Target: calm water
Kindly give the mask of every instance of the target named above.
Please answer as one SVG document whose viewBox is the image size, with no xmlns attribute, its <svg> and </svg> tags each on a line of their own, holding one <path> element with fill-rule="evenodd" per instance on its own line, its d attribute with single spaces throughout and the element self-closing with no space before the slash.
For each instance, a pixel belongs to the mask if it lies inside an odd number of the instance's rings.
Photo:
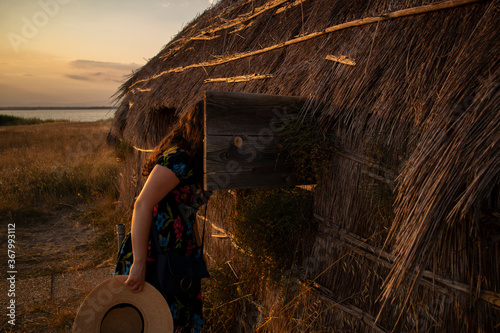
<svg viewBox="0 0 500 333">
<path fill-rule="evenodd" d="M 45 110 L 0 110 L 0 114 L 5 115 L 10 115 L 25 118 L 38 118 L 42 120 L 54 119 L 55 120 L 66 120 L 78 122 L 89 122 L 109 119 L 114 117 L 115 109 L 49 109 Z"/>
</svg>

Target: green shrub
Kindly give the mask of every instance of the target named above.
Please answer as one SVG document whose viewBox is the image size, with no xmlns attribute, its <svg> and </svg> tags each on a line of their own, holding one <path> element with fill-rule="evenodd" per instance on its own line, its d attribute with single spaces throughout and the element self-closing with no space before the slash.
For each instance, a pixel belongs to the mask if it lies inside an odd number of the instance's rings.
<svg viewBox="0 0 500 333">
<path fill-rule="evenodd" d="M 60 121 L 65 121 L 63 120 L 52 120 L 54 119 L 46 120 L 42 120 L 38 118 L 25 118 L 7 115 L 0 115 L 0 126 L 5 126 L 26 125 L 38 124 L 42 123 Z"/>
<path fill-rule="evenodd" d="M 233 220 L 233 227 L 237 241 L 241 247 L 250 253 L 257 262 L 270 266 L 277 277 L 285 270 L 291 268 L 301 241 L 305 240 L 311 223 L 312 205 L 312 192 L 297 188 L 290 189 L 262 189 L 247 191 L 238 202 Z"/>
<path fill-rule="evenodd" d="M 244 314 L 245 302 L 238 280 L 230 268 L 228 264 L 222 264 L 214 268 L 210 269 L 211 278 L 207 279 L 203 279 L 204 319 L 208 327 L 210 327 L 210 332 L 236 332 L 239 324 L 238 318 Z"/>
</svg>

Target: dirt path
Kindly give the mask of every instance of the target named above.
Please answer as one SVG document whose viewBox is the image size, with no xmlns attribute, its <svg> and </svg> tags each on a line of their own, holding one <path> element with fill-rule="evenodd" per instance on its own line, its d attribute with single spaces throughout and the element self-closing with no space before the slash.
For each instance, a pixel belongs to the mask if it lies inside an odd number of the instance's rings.
<svg viewBox="0 0 500 333">
<path fill-rule="evenodd" d="M 0 332 L 70 332 L 73 320 L 79 305 L 87 294 L 98 284 L 113 274 L 113 253 L 105 260 L 100 260 L 93 245 L 102 233 L 82 218 L 81 214 L 88 207 L 82 206 L 73 207 L 60 206 L 58 211 L 28 214 L 21 216 L 1 217 L 2 226 L 15 222 L 16 274 L 9 274 L 7 269 L 1 271 L 2 282 L 13 275 L 15 275 L 15 297 L 9 297 L 9 283 L 0 283 L 0 306 L 4 309 L 13 298 L 16 308 L 15 326 L 8 323 L 9 318 L 3 315 L 0 321 Z M 0 235 L 1 248 L 7 249 L 7 239 L 6 228 L 2 228 Z"/>
</svg>

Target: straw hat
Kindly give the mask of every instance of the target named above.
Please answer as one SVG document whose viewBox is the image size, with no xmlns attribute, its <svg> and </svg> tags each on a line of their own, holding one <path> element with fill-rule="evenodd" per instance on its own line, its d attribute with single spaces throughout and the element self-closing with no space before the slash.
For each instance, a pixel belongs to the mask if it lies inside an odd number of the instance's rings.
<svg viewBox="0 0 500 333">
<path fill-rule="evenodd" d="M 99 285 L 89 294 L 81 305 L 75 319 L 73 327 L 73 333 L 156 333 L 164 332 L 167 333 L 173 332 L 173 319 L 168 305 L 161 293 L 148 283 L 145 283 L 144 288 L 140 293 L 131 293 L 130 287 L 123 285 L 128 276 L 120 275 L 106 280 Z"/>
</svg>

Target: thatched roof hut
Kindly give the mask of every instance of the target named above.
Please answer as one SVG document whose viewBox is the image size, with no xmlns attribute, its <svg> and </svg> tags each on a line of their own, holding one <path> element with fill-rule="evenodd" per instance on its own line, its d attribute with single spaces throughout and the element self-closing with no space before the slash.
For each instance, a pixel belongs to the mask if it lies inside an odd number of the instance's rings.
<svg viewBox="0 0 500 333">
<path fill-rule="evenodd" d="M 432 1 L 240 0 L 222 0 L 189 24 L 153 58 L 124 84 L 119 92 L 119 106 L 108 138 L 122 140 L 141 148 L 152 148 L 164 134 L 175 117 L 202 100 L 206 90 L 258 93 L 307 97 L 302 116 L 317 115 L 317 129 L 335 137 L 339 150 L 329 164 L 329 175 L 316 186 L 314 217 L 320 221 L 316 242 L 309 255 L 316 260 L 308 285 L 327 306 L 318 312 L 314 324 L 355 331 L 457 331 L 491 332 L 499 329 L 500 317 L 500 72 L 499 68 L 500 40 L 500 1 Z M 128 205 L 136 193 L 138 167 L 146 154 L 136 151 L 124 167 L 121 192 Z M 224 210 L 230 210 L 232 199 L 224 195 L 219 211 L 212 214 L 213 227 L 223 227 Z M 234 255 L 234 251 L 217 244 L 218 239 L 211 239 L 208 246 L 219 249 L 214 261 Z"/>
</svg>

